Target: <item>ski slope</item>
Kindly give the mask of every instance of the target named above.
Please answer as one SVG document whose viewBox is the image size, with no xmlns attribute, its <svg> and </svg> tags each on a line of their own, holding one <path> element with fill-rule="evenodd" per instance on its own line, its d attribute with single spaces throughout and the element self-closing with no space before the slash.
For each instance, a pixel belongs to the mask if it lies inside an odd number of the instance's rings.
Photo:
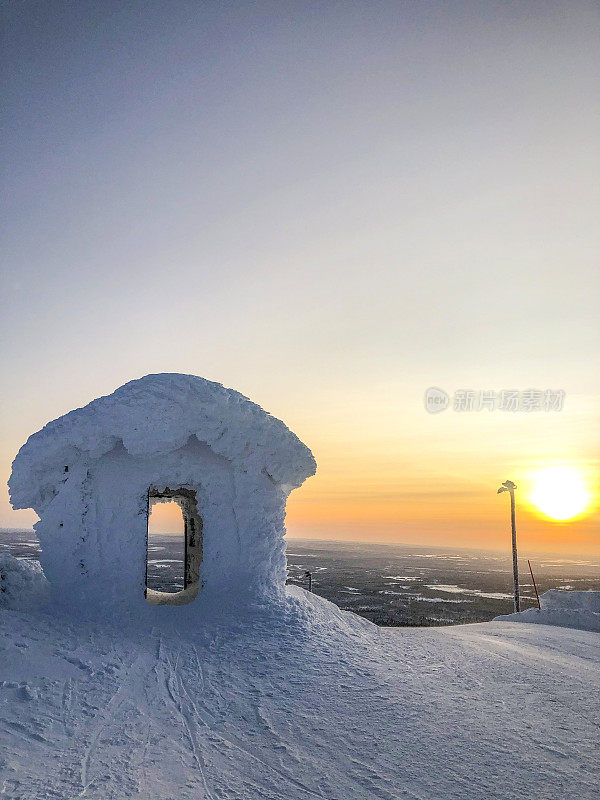
<svg viewBox="0 0 600 800">
<path fill-rule="evenodd" d="M 597 798 L 600 776 L 598 755 L 599 634 L 587 631 L 504 622 L 431 629 L 382 629 L 299 589 L 291 589 L 287 606 L 221 613 L 220 619 L 191 617 L 177 608 L 154 608 L 152 621 L 62 619 L 55 614 L 3 610 L 0 619 L 0 797 L 21 800 L 137 798 L 145 800 L 371 800 L 460 800 Z"/>
</svg>

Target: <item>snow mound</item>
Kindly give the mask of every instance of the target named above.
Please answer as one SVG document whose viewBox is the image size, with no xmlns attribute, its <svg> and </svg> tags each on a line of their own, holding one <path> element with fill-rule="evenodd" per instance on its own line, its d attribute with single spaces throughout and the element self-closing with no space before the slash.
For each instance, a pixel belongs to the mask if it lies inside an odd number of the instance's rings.
<svg viewBox="0 0 600 800">
<path fill-rule="evenodd" d="M 316 471 L 316 463 L 311 452 L 286 425 L 238 392 L 197 376 L 167 373 L 149 375 L 127 383 L 110 395 L 102 397 L 51 422 L 30 437 L 16 456 L 9 484 L 12 505 L 16 509 L 33 508 L 39 513 L 55 496 L 64 480 L 64 466 L 96 460 L 122 442 L 129 455 L 140 456 L 163 455 L 185 445 L 192 436 L 209 445 L 213 452 L 230 460 L 249 472 L 266 475 L 279 485 L 295 488 Z"/>
<path fill-rule="evenodd" d="M 288 604 L 288 615 L 299 620 L 309 629 L 317 629 L 330 630 L 334 627 L 347 635 L 360 635 L 366 633 L 372 635 L 378 635 L 380 629 L 372 622 L 352 612 L 343 610 L 330 601 L 293 584 L 288 584 L 286 588 L 286 592 Z"/>
<path fill-rule="evenodd" d="M 496 621 L 528 622 L 600 632 L 600 591 L 584 591 L 550 590 L 540 596 L 541 610 L 536 608 L 530 608 L 525 611 L 497 617 Z"/>
<path fill-rule="evenodd" d="M 29 609 L 44 602 L 48 597 L 49 586 L 39 562 L 28 559 L 21 559 L 3 553 L 0 557 L 0 608 L 6 608 L 14 610 L 20 610 Z"/>
</svg>

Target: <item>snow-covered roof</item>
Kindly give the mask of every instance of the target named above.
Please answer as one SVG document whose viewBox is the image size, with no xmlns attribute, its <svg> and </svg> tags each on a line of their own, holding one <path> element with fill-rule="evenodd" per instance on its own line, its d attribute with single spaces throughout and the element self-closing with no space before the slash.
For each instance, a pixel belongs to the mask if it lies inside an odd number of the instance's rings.
<svg viewBox="0 0 600 800">
<path fill-rule="evenodd" d="M 165 454 L 185 445 L 192 435 L 209 445 L 214 452 L 229 459 L 242 469 L 265 473 L 277 483 L 295 487 L 315 473 L 316 463 L 311 452 L 286 425 L 238 392 L 197 376 L 167 373 L 149 375 L 123 385 L 110 395 L 102 397 L 51 422 L 29 437 L 14 460 L 9 486 L 13 508 L 36 508 L 40 499 L 40 488 L 47 497 L 49 478 L 57 488 L 64 479 L 65 458 L 80 455 L 92 461 L 112 449 L 121 440 L 129 454 L 150 456 Z"/>
</svg>

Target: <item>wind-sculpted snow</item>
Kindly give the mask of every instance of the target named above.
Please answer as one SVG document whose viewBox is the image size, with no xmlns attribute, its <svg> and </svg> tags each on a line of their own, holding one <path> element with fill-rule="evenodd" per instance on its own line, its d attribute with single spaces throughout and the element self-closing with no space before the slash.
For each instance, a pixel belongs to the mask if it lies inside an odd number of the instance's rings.
<svg viewBox="0 0 600 800">
<path fill-rule="evenodd" d="M 281 422 L 237 392 L 195 376 L 168 374 L 145 376 L 54 421 L 30 437 L 15 459 L 9 485 L 14 508 L 32 507 L 41 518 L 35 527 L 41 546 L 40 560 L 56 600 L 74 606 L 121 606 L 144 613 L 147 522 L 151 499 L 167 491 L 185 491 L 194 515 L 197 556 L 193 581 L 188 582 L 189 596 L 206 603 L 233 596 L 243 603 L 248 597 L 277 599 L 283 593 L 286 576 L 284 537 L 285 504 L 290 490 L 316 471 L 315 461 L 309 449 Z"/>
<path fill-rule="evenodd" d="M 64 465 L 69 465 L 70 470 L 96 460 L 120 443 L 132 456 L 160 456 L 182 447 L 194 436 L 200 442 L 208 444 L 213 452 L 253 473 L 267 475 L 279 485 L 297 487 L 317 469 L 311 452 L 285 424 L 236 391 L 197 376 L 166 373 L 150 375 L 123 385 L 110 395 L 102 397 L 51 422 L 28 439 L 15 458 L 9 484 L 12 506 L 17 509 L 32 508 L 40 515 L 52 500 L 65 479 Z"/>
<path fill-rule="evenodd" d="M 600 591 L 549 590 L 540 596 L 541 609 L 530 608 L 522 612 L 499 616 L 495 620 L 543 624 L 600 632 Z"/>
<path fill-rule="evenodd" d="M 234 609 L 196 625 L 177 608 L 159 607 L 154 619 L 117 624 L 9 611 L 0 614 L 0 796 L 15 800 L 65 800 L 78 797 L 94 800 L 439 800 L 566 800 L 596 800 L 600 769 L 597 757 L 600 681 L 597 634 L 560 628 L 499 623 L 420 629 L 383 629 L 295 588 L 281 604 Z"/>
<path fill-rule="evenodd" d="M 30 559 L 20 559 L 8 554 L 0 554 L 0 608 L 21 609 L 26 609 L 41 605 L 49 599 L 49 587 L 40 565 L 37 561 Z"/>
</svg>

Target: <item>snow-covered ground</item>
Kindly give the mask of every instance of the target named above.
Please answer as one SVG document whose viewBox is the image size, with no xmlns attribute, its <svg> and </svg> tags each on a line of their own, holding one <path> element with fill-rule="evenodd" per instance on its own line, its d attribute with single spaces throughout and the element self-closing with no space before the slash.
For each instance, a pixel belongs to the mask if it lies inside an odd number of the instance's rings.
<svg viewBox="0 0 600 800">
<path fill-rule="evenodd" d="M 496 619 L 500 621 L 509 621 L 533 623 L 575 628 L 593 631 L 600 633 L 600 591 L 577 591 L 549 590 L 540 597 L 540 609 L 530 608 L 522 612 L 498 617 Z"/>
<path fill-rule="evenodd" d="M 59 798 L 171 800 L 297 800 L 410 799 L 427 800 L 597 798 L 600 774 L 597 756 L 600 685 L 598 633 L 564 628 L 499 622 L 442 628 L 383 629 L 298 589 L 291 589 L 287 607 L 221 611 L 219 617 L 199 617 L 194 604 L 183 608 L 158 607 L 136 622 L 65 619 L 52 612 L 0 611 L 1 646 L 0 671 L 0 798 L 28 800 Z"/>
</svg>

